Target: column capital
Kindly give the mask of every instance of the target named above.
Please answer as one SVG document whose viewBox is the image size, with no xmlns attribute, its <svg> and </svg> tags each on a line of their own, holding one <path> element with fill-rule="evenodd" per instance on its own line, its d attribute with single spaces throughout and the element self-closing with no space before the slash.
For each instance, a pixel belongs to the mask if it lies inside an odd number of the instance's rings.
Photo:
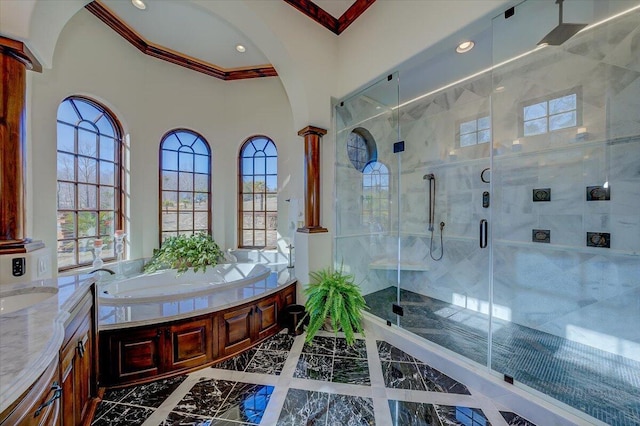
<svg viewBox="0 0 640 426">
<path fill-rule="evenodd" d="M 0 54 L 10 55 L 25 65 L 28 70 L 32 70 L 38 72 L 42 72 L 42 66 L 35 56 L 23 42 L 16 40 L 0 36 Z"/>
<path fill-rule="evenodd" d="M 298 131 L 298 135 L 301 136 L 305 136 L 313 134 L 315 135 L 322 136 L 327 134 L 327 130 L 320 128 L 312 126 L 308 126 Z"/>
</svg>

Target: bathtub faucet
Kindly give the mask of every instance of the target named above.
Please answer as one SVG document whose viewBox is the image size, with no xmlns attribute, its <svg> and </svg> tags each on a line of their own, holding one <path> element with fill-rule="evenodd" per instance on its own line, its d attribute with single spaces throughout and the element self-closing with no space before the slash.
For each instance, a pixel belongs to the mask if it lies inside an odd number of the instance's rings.
<svg viewBox="0 0 640 426">
<path fill-rule="evenodd" d="M 101 271 L 103 271 L 107 272 L 111 275 L 115 275 L 115 272 L 109 269 L 105 268 L 100 268 L 93 270 L 88 274 L 90 274 Z"/>
</svg>

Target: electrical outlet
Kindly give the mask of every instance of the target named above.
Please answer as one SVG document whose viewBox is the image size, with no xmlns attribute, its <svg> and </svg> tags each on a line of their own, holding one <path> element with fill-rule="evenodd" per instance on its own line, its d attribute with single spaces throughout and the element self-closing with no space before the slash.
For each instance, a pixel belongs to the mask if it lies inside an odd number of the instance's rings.
<svg viewBox="0 0 640 426">
<path fill-rule="evenodd" d="M 18 257 L 20 258 L 13 258 L 12 261 L 12 274 L 14 277 L 18 277 L 23 276 L 26 272 L 26 258 L 22 257 Z"/>
</svg>

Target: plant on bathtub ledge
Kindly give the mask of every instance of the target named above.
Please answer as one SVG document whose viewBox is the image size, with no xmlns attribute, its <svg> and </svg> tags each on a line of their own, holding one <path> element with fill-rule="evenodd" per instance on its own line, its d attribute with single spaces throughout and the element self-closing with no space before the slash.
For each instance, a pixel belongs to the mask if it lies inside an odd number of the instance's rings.
<svg viewBox="0 0 640 426">
<path fill-rule="evenodd" d="M 144 272 L 149 273 L 164 269 L 177 269 L 179 275 L 192 268 L 194 272 L 201 270 L 204 272 L 208 266 L 215 266 L 224 256 L 223 252 L 211 236 L 202 232 L 194 235 L 181 235 L 170 237 L 164 240 L 159 249 L 154 249 L 152 258 L 144 267 Z"/>
</svg>

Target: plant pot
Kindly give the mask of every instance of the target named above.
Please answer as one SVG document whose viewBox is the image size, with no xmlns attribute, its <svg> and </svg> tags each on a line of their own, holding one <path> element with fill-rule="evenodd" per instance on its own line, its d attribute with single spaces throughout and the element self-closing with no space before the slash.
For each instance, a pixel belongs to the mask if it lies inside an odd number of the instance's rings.
<svg viewBox="0 0 640 426">
<path fill-rule="evenodd" d="M 333 326 L 332 325 L 332 321 L 330 317 L 327 317 L 324 322 L 323 326 L 323 330 L 326 331 L 330 332 L 335 333 L 341 330 L 341 328 L 338 328 L 338 330 L 334 330 Z"/>
</svg>

